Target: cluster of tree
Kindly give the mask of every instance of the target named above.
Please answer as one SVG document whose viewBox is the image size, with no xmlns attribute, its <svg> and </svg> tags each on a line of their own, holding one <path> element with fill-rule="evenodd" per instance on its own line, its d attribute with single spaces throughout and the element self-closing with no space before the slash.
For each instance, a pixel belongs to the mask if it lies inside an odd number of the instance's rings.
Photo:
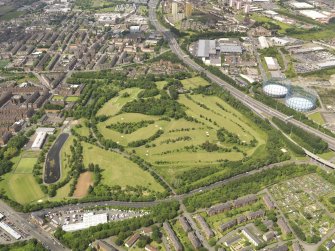
<svg viewBox="0 0 335 251">
<path fill-rule="evenodd" d="M 123 106 L 122 110 L 123 112 L 134 113 L 140 113 L 148 115 L 155 115 L 166 116 L 177 119 L 181 118 L 185 116 L 185 112 L 183 108 L 179 103 L 174 100 L 169 98 L 162 97 L 158 99 L 152 98 L 144 99 L 140 99 L 129 102 L 125 105 Z"/>
<path fill-rule="evenodd" d="M 289 122 L 285 122 L 275 117 L 272 120 L 283 132 L 289 135 L 300 144 L 307 149 L 315 153 L 322 153 L 328 150 L 328 144 L 325 142 L 319 137 L 307 132 L 301 128 L 296 126 Z"/>
<path fill-rule="evenodd" d="M 146 127 L 149 125 L 154 123 L 156 121 L 152 120 L 141 120 L 143 121 L 135 122 L 118 122 L 115 124 L 113 124 L 106 126 L 106 128 L 111 129 L 124 134 L 130 134 L 138 130 L 139 129 Z"/>
<path fill-rule="evenodd" d="M 15 136 L 10 139 L 5 147 L 1 148 L 0 149 L 0 176 L 11 171 L 13 164 L 11 161 L 11 159 L 19 154 L 20 150 L 28 141 L 29 140 L 27 136 L 23 133 L 19 133 L 19 134 Z"/>
<path fill-rule="evenodd" d="M 44 109 L 49 110 L 60 110 L 64 109 L 64 106 L 63 105 L 55 104 L 48 103 L 44 105 Z"/>
<path fill-rule="evenodd" d="M 167 144 L 174 143 L 182 141 L 190 141 L 193 139 L 189 136 L 182 136 L 178 137 L 174 139 L 169 138 L 160 142 L 161 144 L 165 144 L 163 143 Z"/>
<path fill-rule="evenodd" d="M 132 232 L 142 227 L 147 227 L 156 223 L 163 223 L 164 221 L 172 219 L 178 215 L 179 206 L 178 202 L 171 202 L 167 203 L 162 203 L 155 206 L 151 208 L 151 213 L 145 216 L 121 221 L 114 221 L 84 230 L 73 232 L 65 232 L 58 228 L 55 233 L 55 237 L 60 240 L 63 244 L 67 246 L 71 249 L 76 251 L 86 250 L 90 243 L 97 239 L 103 239 L 112 236 L 117 236 L 117 240 L 119 244 L 122 244 L 124 240 L 130 236 Z"/>
<path fill-rule="evenodd" d="M 195 171 L 194 169 L 185 171 L 180 174 L 176 176 L 175 182 L 173 184 L 175 188 L 178 188 L 184 186 L 185 184 L 189 184 L 197 181 L 207 177 L 213 174 L 214 174 L 220 170 L 222 170 L 217 166 L 209 166 L 205 167 L 197 168 Z"/>
<path fill-rule="evenodd" d="M 91 128 L 94 134 L 99 142 L 106 150 L 111 149 L 119 149 L 120 151 L 124 151 L 124 147 L 122 146 L 110 139 L 105 139 L 103 135 L 101 134 L 96 125 L 98 123 L 94 120 L 96 119 L 92 119 Z M 89 140 L 90 139 L 86 137 L 85 140 Z"/>
<path fill-rule="evenodd" d="M 209 152 L 214 152 L 219 150 L 220 148 L 217 144 L 213 143 L 211 143 L 208 141 L 204 142 L 202 145 L 201 143 L 201 148 L 206 151 Z"/>
<path fill-rule="evenodd" d="M 33 240 L 23 241 L 22 241 L 7 245 L 1 245 L 0 243 L 0 251 L 7 251 L 16 250 L 35 251 L 44 251 L 48 250 L 44 248 L 42 244 L 35 239 L 31 239 Z"/>
<path fill-rule="evenodd" d="M 207 208 L 215 204 L 219 203 L 223 203 L 251 193 L 256 193 L 260 190 L 267 186 L 274 184 L 286 179 L 303 175 L 314 172 L 316 172 L 316 167 L 309 165 L 289 165 L 284 167 L 273 169 L 271 169 L 264 171 L 248 176 L 230 182 L 224 186 L 214 189 L 210 191 L 197 194 L 187 198 L 184 201 L 186 207 L 188 211 L 192 212 L 197 209 L 202 208 Z"/>
<path fill-rule="evenodd" d="M 139 93 L 138 93 L 137 97 L 140 98 L 146 98 L 153 97 L 157 96 L 160 92 L 157 88 L 154 88 L 150 89 L 146 89 L 142 91 Z"/>
<path fill-rule="evenodd" d="M 240 144 L 241 142 L 238 136 L 235 134 L 228 131 L 224 128 L 222 128 L 217 131 L 217 138 L 222 142 L 232 143 L 236 144 Z"/>
</svg>

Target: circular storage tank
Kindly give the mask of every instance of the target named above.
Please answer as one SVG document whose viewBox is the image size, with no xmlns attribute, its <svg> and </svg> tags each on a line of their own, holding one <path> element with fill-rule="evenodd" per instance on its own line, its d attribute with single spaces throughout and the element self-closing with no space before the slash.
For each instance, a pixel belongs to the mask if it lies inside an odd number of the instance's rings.
<svg viewBox="0 0 335 251">
<path fill-rule="evenodd" d="M 288 94 L 290 87 L 290 85 L 289 81 L 281 79 L 271 79 L 269 80 L 264 82 L 263 85 L 263 92 L 268 96 L 276 98 L 283 98 Z"/>
<path fill-rule="evenodd" d="M 285 101 L 286 105 L 287 106 L 297 111 L 302 112 L 306 112 L 312 110 L 316 107 L 316 95 L 315 95 L 300 88 L 294 88 L 296 89 L 291 89 L 291 90 L 286 97 Z"/>
</svg>

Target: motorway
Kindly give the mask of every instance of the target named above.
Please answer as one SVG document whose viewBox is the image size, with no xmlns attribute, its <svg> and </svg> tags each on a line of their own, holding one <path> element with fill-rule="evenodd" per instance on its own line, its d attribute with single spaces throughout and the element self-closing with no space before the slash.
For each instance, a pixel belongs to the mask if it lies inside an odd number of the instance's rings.
<svg viewBox="0 0 335 251">
<path fill-rule="evenodd" d="M 208 71 L 204 68 L 192 60 L 180 47 L 175 37 L 172 32 L 160 24 L 157 18 L 156 12 L 158 1 L 156 0 L 151 0 L 149 3 L 149 17 L 150 21 L 156 29 L 157 31 L 162 32 L 166 40 L 167 40 L 172 51 L 174 53 L 188 66 L 193 69 L 199 72 L 203 72 L 211 81 L 221 86 L 228 91 L 236 98 L 245 105 L 258 114 L 262 117 L 276 117 L 280 119 L 285 121 L 289 119 L 291 123 L 303 129 L 308 132 L 318 136 L 328 143 L 330 149 L 335 150 L 335 138 L 323 133 L 318 130 L 308 126 L 303 123 L 284 114 L 256 100 L 242 92 Z"/>
<path fill-rule="evenodd" d="M 151 0 L 149 4 L 149 17 L 151 22 L 158 31 L 162 32 L 165 38 L 168 42 L 172 51 L 187 65 L 197 71 L 202 72 L 213 82 L 221 86 L 232 94 L 236 98 L 256 113 L 265 118 L 274 116 L 284 120 L 290 119 L 290 122 L 303 129 L 320 137 L 329 144 L 329 147 L 333 150 L 335 150 L 335 139 L 294 119 L 290 118 L 284 114 L 263 104 L 235 88 L 206 70 L 195 62 L 184 52 L 180 48 L 173 34 L 165 28 L 157 21 L 156 12 L 157 0 Z M 139 208 L 149 207 L 165 201 L 177 200 L 181 201 L 186 198 L 198 193 L 208 191 L 224 185 L 228 183 L 271 168 L 278 168 L 286 163 L 277 164 L 271 165 L 255 170 L 234 176 L 228 179 L 220 181 L 210 185 L 196 189 L 188 193 L 180 195 L 173 195 L 165 199 L 151 202 L 124 202 L 116 201 L 94 202 L 71 205 L 41 210 L 41 212 L 53 212 L 62 210 L 77 209 L 99 206 L 121 206 Z M 67 250 L 59 242 L 51 237 L 49 233 L 29 222 L 29 214 L 24 214 L 16 212 L 2 201 L 0 201 L 0 210 L 12 216 L 16 219 L 16 223 L 25 227 L 33 238 L 35 238 L 42 242 L 44 246 L 51 250 Z M 287 163 L 285 164 L 292 163 L 292 161 Z M 318 161 L 322 162 L 322 159 Z"/>
</svg>

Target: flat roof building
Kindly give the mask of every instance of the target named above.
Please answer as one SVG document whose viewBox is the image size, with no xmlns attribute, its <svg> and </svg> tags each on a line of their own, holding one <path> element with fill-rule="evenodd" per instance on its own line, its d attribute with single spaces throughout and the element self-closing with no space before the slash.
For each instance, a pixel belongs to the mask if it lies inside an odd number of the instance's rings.
<svg viewBox="0 0 335 251">
<path fill-rule="evenodd" d="M 280 69 L 277 59 L 276 59 L 272 57 L 264 57 L 265 62 L 269 70 L 276 70 Z"/>
<path fill-rule="evenodd" d="M 99 214 L 89 213 L 87 213 L 83 215 L 83 220 L 82 222 L 65 225 L 62 226 L 62 229 L 66 232 L 76 231 L 84 229 L 101 224 L 107 223 L 108 221 L 108 217 L 107 213 Z"/>
<path fill-rule="evenodd" d="M 266 38 L 264 36 L 260 36 L 259 38 L 258 36 L 259 45 L 261 49 L 269 48 L 269 45 Z"/>
<path fill-rule="evenodd" d="M 17 240 L 21 239 L 22 236 L 13 229 L 10 226 L 3 222 L 0 222 L 0 228 L 2 228 L 4 230 Z"/>
<path fill-rule="evenodd" d="M 32 145 L 31 149 L 34 150 L 40 150 L 42 147 L 44 143 L 47 136 L 47 133 L 45 132 L 38 132 L 36 137 Z"/>
</svg>

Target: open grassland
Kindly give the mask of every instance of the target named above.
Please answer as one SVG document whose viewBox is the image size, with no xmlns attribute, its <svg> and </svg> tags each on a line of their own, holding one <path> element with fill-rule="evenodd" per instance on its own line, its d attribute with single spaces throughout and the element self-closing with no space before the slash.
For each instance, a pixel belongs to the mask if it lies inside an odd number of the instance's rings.
<svg viewBox="0 0 335 251">
<path fill-rule="evenodd" d="M 200 77 L 194 77 L 192 78 L 186 79 L 181 81 L 185 89 L 192 89 L 197 88 L 201 86 L 208 86 L 209 84 L 206 80 Z"/>
<path fill-rule="evenodd" d="M 76 102 L 77 101 L 79 97 L 75 96 L 70 96 L 66 97 L 66 100 L 64 101 L 69 102 Z"/>
<path fill-rule="evenodd" d="M 164 188 L 156 182 L 152 176 L 148 172 L 144 171 L 134 163 L 127 159 L 121 155 L 110 151 L 107 151 L 96 146 L 87 143 L 83 143 L 84 155 L 84 164 L 86 168 L 90 162 L 91 163 L 97 164 L 103 169 L 102 176 L 103 176 L 102 183 L 110 186 L 114 186 L 118 185 L 122 187 L 129 186 L 143 186 L 148 188 L 153 191 L 163 192 Z"/>
<path fill-rule="evenodd" d="M 313 113 L 307 116 L 315 122 L 321 125 L 325 124 L 325 121 L 321 113 L 320 112 L 317 112 Z"/>
<path fill-rule="evenodd" d="M 15 173 L 19 174 L 32 173 L 34 165 L 37 163 L 37 158 L 32 158 L 22 157 L 19 162 L 15 169 Z"/>
<path fill-rule="evenodd" d="M 251 17 L 254 20 L 258 22 L 271 23 L 273 23 L 280 26 L 279 33 L 280 34 L 284 34 L 286 33 L 286 29 L 292 28 L 294 26 L 278 21 L 274 20 L 265 16 L 258 14 L 252 14 Z"/>
<path fill-rule="evenodd" d="M 3 188 L 8 196 L 12 199 L 22 204 L 26 204 L 32 202 L 36 202 L 39 200 L 44 198 L 45 196 L 36 182 L 32 174 L 15 174 L 9 173 L 2 176 L 0 183 L 0 189 Z"/>
<path fill-rule="evenodd" d="M 82 119 L 77 123 L 80 123 L 76 126 L 72 128 L 75 130 L 76 134 L 77 133 L 82 136 L 88 137 L 90 133 L 90 129 L 85 125 L 85 121 L 86 120 Z"/>
<path fill-rule="evenodd" d="M 142 89 L 136 88 L 129 88 L 119 92 L 119 96 L 116 97 L 107 102 L 103 107 L 99 110 L 97 115 L 102 115 L 111 116 L 117 114 L 121 109 L 124 105 L 135 98 L 141 90 Z M 130 95 L 128 96 L 127 94 L 126 97 L 122 96 L 126 93 Z"/>
<path fill-rule="evenodd" d="M 70 149 L 71 145 L 73 145 L 74 136 L 70 136 L 66 141 L 63 146 L 61 150 L 61 176 L 60 181 L 64 180 L 65 179 L 67 175 L 70 170 L 70 168 L 68 165 L 68 161 L 70 157 L 71 152 Z"/>
</svg>

